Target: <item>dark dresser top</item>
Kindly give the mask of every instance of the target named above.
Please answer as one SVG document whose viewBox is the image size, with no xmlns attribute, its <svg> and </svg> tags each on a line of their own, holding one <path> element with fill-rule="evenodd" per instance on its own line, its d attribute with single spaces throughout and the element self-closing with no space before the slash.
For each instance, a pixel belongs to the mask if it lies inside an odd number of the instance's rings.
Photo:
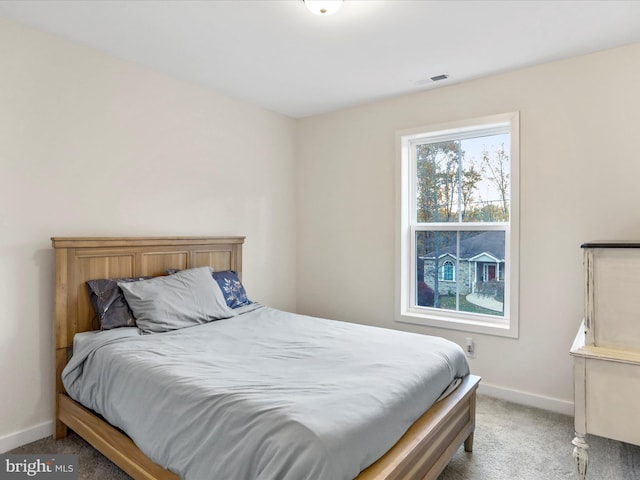
<svg viewBox="0 0 640 480">
<path fill-rule="evenodd" d="M 581 248 L 640 248 L 640 241 L 595 241 L 589 242 L 581 244 Z"/>
</svg>

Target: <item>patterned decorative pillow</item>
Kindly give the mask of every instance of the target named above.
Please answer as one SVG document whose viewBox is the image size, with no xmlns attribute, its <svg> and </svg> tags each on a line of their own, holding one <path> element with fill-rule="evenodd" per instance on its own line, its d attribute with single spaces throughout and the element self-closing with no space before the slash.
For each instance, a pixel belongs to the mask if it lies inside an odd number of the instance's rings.
<svg viewBox="0 0 640 480">
<path fill-rule="evenodd" d="M 128 283 L 147 279 L 151 277 L 124 277 L 126 278 L 104 279 L 97 279 L 87 281 L 90 298 L 96 316 L 99 321 L 101 330 L 107 330 L 122 327 L 136 327 L 136 320 L 127 302 L 121 289 L 117 284 L 119 282 Z"/>
<path fill-rule="evenodd" d="M 235 271 L 227 270 L 228 271 L 213 272 L 212 274 L 214 279 L 216 280 L 222 291 L 227 305 L 231 308 L 236 308 L 253 303 L 248 298 L 245 290 Z"/>
</svg>

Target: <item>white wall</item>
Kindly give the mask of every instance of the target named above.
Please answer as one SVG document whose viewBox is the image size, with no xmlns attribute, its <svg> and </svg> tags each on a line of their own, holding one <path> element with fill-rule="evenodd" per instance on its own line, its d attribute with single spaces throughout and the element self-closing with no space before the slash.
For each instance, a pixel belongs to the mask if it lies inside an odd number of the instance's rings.
<svg viewBox="0 0 640 480">
<path fill-rule="evenodd" d="M 50 236 L 218 235 L 246 235 L 244 280 L 250 297 L 283 309 L 295 310 L 294 120 L 284 117 L 24 27 L 0 18 L 0 306 L 0 452 L 14 446 L 17 441 L 45 435 L 52 416 L 52 349 L 53 255 Z"/>
<path fill-rule="evenodd" d="M 571 358 L 568 353 L 583 313 L 582 242 L 606 239 L 639 239 L 640 161 L 638 127 L 640 123 L 640 44 L 503 74 L 301 120 L 297 132 L 298 171 L 297 250 L 298 312 L 444 336 L 463 345 L 465 333 L 395 323 L 394 303 L 396 248 L 396 132 L 416 127 L 519 110 L 521 123 L 520 339 L 474 334 L 478 357 L 470 361 L 472 370 L 483 377 L 483 383 L 507 395 L 524 392 L 532 403 L 570 412 L 573 398 Z"/>
</svg>

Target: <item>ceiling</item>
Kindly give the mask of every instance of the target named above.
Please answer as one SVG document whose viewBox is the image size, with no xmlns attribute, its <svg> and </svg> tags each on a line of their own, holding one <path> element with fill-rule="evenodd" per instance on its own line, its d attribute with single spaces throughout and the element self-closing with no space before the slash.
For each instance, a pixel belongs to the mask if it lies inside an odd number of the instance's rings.
<svg viewBox="0 0 640 480">
<path fill-rule="evenodd" d="M 501 72 L 629 44 L 640 41 L 640 1 L 522 0 L 346 0 L 338 13 L 329 17 L 319 17 L 307 11 L 301 0 L 1 0 L 0 15 L 147 67 L 224 93 L 294 118 L 300 118 L 416 91 L 440 87 Z M 433 82 L 429 78 L 441 74 L 449 75 L 445 81 Z"/>
</svg>

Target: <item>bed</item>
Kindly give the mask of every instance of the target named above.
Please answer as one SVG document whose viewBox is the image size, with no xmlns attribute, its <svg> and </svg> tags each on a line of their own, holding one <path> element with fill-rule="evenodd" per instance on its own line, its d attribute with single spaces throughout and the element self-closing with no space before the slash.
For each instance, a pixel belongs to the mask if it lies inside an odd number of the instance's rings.
<svg viewBox="0 0 640 480">
<path fill-rule="evenodd" d="M 72 429 L 135 479 L 178 479 L 178 475 L 154 462 L 120 429 L 110 424 L 101 416 L 72 399 L 63 385 L 62 372 L 70 361 L 75 334 L 99 330 L 87 290 L 86 282 L 93 279 L 143 276 L 154 277 L 165 275 L 169 269 L 182 270 L 207 266 L 216 271 L 234 270 L 242 277 L 242 247 L 245 237 L 119 237 L 115 238 L 52 238 L 55 255 L 54 349 L 55 353 L 54 438 L 63 438 Z M 436 479 L 462 444 L 467 452 L 472 450 L 475 425 L 475 398 L 479 377 L 467 374 L 452 392 L 435 403 L 419 417 L 390 449 L 356 476 L 357 480 Z"/>
</svg>

